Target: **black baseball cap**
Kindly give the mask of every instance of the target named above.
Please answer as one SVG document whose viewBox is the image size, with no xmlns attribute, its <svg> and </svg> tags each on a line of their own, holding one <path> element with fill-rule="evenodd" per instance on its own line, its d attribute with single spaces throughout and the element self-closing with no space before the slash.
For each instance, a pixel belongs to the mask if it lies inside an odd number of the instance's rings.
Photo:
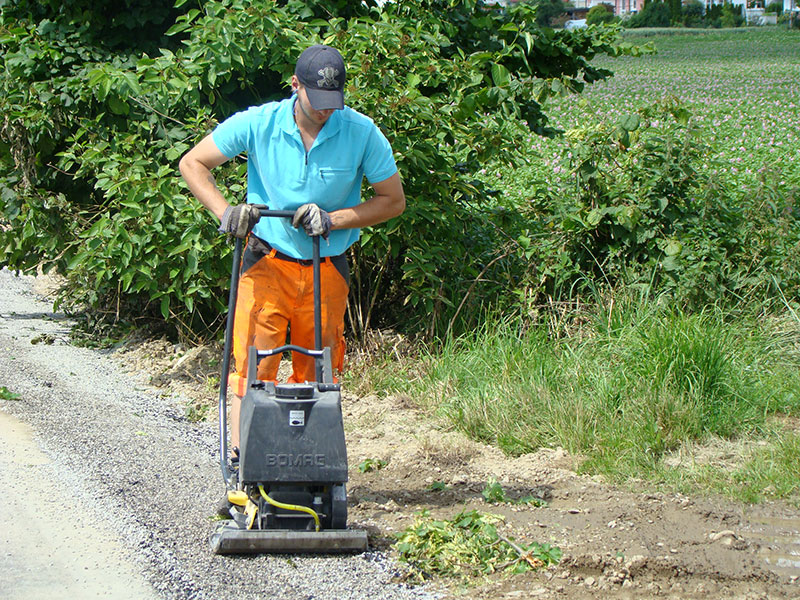
<svg viewBox="0 0 800 600">
<path fill-rule="evenodd" d="M 338 109 L 344 108 L 343 92 L 346 74 L 343 58 L 337 50 L 329 46 L 323 45 L 315 45 L 306 49 L 300 56 L 296 64 L 295 75 L 305 88 L 310 104 L 315 110 Z"/>
</svg>

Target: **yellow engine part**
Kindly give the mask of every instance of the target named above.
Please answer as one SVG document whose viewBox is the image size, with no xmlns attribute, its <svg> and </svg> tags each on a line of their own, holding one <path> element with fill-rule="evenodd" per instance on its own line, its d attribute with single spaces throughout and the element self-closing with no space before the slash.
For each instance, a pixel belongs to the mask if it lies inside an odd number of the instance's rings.
<svg viewBox="0 0 800 600">
<path fill-rule="evenodd" d="M 258 512 L 258 506 L 254 503 L 248 498 L 247 503 L 245 509 L 245 513 L 248 518 L 247 525 L 247 529 L 252 529 L 256 517 Z"/>
<path fill-rule="evenodd" d="M 229 490 L 227 493 L 227 498 L 230 503 L 239 506 L 245 507 L 249 499 L 247 493 L 241 490 Z"/>
</svg>

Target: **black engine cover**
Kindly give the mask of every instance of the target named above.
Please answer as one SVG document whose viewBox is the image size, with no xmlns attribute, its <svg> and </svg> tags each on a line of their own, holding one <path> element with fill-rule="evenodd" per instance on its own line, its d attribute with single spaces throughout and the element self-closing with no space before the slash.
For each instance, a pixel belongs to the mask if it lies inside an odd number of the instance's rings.
<svg viewBox="0 0 800 600">
<path fill-rule="evenodd" d="M 321 391 L 313 384 L 303 384 L 296 389 L 268 383 L 262 389 L 250 388 L 242 401 L 240 420 L 240 462 L 239 483 L 299 483 L 320 484 L 347 482 L 347 460 L 339 391 Z"/>
</svg>

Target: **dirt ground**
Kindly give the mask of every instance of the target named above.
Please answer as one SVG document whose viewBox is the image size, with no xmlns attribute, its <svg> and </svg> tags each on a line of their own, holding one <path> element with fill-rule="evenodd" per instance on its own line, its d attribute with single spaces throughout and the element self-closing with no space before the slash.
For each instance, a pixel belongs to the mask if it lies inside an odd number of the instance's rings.
<svg viewBox="0 0 800 600">
<path fill-rule="evenodd" d="M 394 534 L 410 524 L 416 512 L 426 508 L 435 517 L 450 519 L 464 509 L 475 509 L 500 515 L 505 519 L 504 534 L 522 542 L 547 542 L 563 549 L 561 563 L 536 572 L 494 577 L 465 588 L 451 582 L 441 582 L 447 596 L 481 599 L 550 598 L 602 599 L 685 598 L 777 599 L 800 598 L 800 511 L 781 502 L 747 506 L 728 501 L 654 491 L 634 482 L 623 488 L 575 472 L 577 459 L 558 447 L 515 458 L 510 458 L 493 448 L 475 443 L 415 409 L 411 397 L 354 396 L 344 392 L 343 407 L 350 465 L 349 520 L 351 527 L 368 529 L 372 547 L 388 550 Z M 153 340 L 117 350 L 130 368 L 153 373 L 153 383 L 196 399 L 196 407 L 210 402 L 209 418 L 215 419 L 216 394 L 209 362 L 216 355 L 212 349 L 198 349 L 187 352 L 162 340 Z M 541 507 L 485 503 L 481 493 L 491 478 L 498 481 L 510 499 L 533 495 L 547 502 Z M 385 467 L 364 473 L 357 466 L 365 460 L 385 461 Z"/>
</svg>

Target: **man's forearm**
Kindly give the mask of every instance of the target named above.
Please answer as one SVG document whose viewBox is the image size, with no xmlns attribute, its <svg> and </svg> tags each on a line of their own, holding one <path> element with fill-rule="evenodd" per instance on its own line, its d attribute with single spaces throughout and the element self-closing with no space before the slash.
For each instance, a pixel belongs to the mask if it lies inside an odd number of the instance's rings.
<svg viewBox="0 0 800 600">
<path fill-rule="evenodd" d="M 383 222 L 400 215 L 405 209 L 406 202 L 399 176 L 397 174 L 390 178 L 373 186 L 376 193 L 372 198 L 353 207 L 336 210 L 329 213 L 332 221 L 332 229 L 349 229 L 365 227 Z"/>
<path fill-rule="evenodd" d="M 360 228 L 381 223 L 403 213 L 405 202 L 400 205 L 390 198 L 379 196 L 374 197 L 354 207 L 342 209 L 329 213 L 332 221 L 332 229 L 349 229 Z"/>
<path fill-rule="evenodd" d="M 179 166 L 180 171 L 192 194 L 209 210 L 220 220 L 229 204 L 220 191 L 210 170 L 198 161 L 189 159 L 182 160 Z"/>
</svg>

